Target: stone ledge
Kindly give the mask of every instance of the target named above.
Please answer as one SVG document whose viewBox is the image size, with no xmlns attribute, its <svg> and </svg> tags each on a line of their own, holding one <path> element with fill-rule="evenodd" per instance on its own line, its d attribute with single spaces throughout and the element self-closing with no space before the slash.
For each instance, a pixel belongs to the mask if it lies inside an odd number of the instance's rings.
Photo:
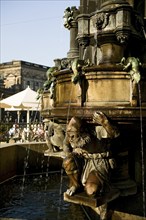
<svg viewBox="0 0 146 220">
<path fill-rule="evenodd" d="M 73 203 L 82 205 L 92 207 L 90 208 L 95 208 L 100 206 L 115 199 L 120 196 L 120 191 L 117 189 L 112 189 L 109 193 L 105 194 L 105 195 L 94 198 L 90 197 L 84 192 L 78 193 L 72 196 L 68 195 L 65 191 L 64 196 L 64 201 L 71 202 Z"/>
</svg>

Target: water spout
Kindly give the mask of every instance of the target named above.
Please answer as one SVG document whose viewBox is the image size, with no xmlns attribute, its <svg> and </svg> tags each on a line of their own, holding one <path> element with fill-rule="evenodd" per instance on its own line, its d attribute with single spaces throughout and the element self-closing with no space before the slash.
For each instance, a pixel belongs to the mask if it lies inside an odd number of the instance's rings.
<svg viewBox="0 0 146 220">
<path fill-rule="evenodd" d="M 67 122 L 66 122 L 68 125 L 70 112 L 71 105 L 71 101 L 73 89 L 73 85 L 71 83 L 71 88 L 70 93 L 68 106 L 67 117 Z"/>
<path fill-rule="evenodd" d="M 141 93 L 140 84 L 138 83 L 139 98 L 140 112 L 140 123 L 141 139 L 141 154 L 142 166 L 141 164 L 142 168 L 141 166 L 142 170 L 142 191 L 143 207 L 143 215 L 145 218 L 146 214 L 146 210 L 145 203 L 146 205 L 145 201 L 146 203 L 145 188 L 145 178 L 144 176 L 145 172 L 144 157 L 144 151 L 143 136 L 143 125 L 142 114 L 142 110 L 141 97 Z"/>
<path fill-rule="evenodd" d="M 25 184 L 26 172 L 26 171 L 28 167 L 28 163 L 30 150 L 30 146 L 29 144 L 27 148 L 26 146 L 26 156 L 24 160 L 24 171 L 22 180 L 21 193 L 21 197 L 23 197 L 23 193 Z"/>
<path fill-rule="evenodd" d="M 62 199 L 62 195 L 63 181 L 63 169 L 61 169 L 60 183 L 59 195 L 60 199 L 59 200 L 58 213 L 57 219 L 60 219 L 61 205 Z"/>
</svg>

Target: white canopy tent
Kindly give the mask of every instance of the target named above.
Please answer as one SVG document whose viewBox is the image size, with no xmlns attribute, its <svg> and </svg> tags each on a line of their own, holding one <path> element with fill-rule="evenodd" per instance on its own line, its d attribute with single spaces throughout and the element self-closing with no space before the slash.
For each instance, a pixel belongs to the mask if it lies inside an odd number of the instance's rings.
<svg viewBox="0 0 146 220">
<path fill-rule="evenodd" d="M 27 111 L 27 124 L 29 124 L 30 119 L 29 112 L 32 111 L 39 111 L 40 109 L 40 102 L 41 101 L 37 100 L 37 92 L 34 91 L 28 86 L 26 89 L 11 96 L 0 101 L 0 108 L 5 108 L 5 110 L 16 111 L 17 111 L 18 117 L 18 122 L 19 124 L 20 115 L 20 111 L 25 110 L 23 111 Z"/>
</svg>

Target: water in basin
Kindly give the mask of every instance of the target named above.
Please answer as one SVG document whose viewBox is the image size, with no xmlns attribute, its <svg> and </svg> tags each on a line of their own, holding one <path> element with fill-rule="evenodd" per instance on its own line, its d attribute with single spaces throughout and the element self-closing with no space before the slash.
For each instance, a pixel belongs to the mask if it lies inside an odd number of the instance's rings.
<svg viewBox="0 0 146 220">
<path fill-rule="evenodd" d="M 17 219 L 38 220 L 66 220 L 70 219 L 75 220 L 86 220 L 87 218 L 83 212 L 81 206 L 69 203 L 63 201 L 63 192 L 65 192 L 67 188 L 67 179 L 64 177 L 61 184 L 60 174 L 49 174 L 48 177 L 40 175 L 34 176 L 25 177 L 24 187 L 23 191 L 22 188 L 23 178 L 17 177 L 10 180 L 1 185 L 0 186 L 0 193 L 1 197 L 0 202 L 0 220 L 7 218 Z"/>
</svg>

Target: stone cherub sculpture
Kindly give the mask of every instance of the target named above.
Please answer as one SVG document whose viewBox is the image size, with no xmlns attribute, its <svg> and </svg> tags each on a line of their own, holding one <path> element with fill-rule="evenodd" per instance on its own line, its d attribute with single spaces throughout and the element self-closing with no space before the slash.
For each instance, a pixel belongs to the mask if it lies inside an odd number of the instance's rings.
<svg viewBox="0 0 146 220">
<path fill-rule="evenodd" d="M 139 58 L 132 57 L 128 57 L 127 60 L 124 56 L 121 60 L 121 64 L 123 65 L 123 70 L 127 70 L 129 73 L 131 77 L 132 83 L 132 98 L 131 102 L 132 106 L 138 105 L 137 104 L 137 95 L 138 97 L 137 85 L 139 82 L 141 78 L 140 71 L 140 66 L 142 65 L 139 59 Z"/>
<path fill-rule="evenodd" d="M 63 149 L 66 153 L 66 157 L 63 162 L 63 166 L 69 178 L 70 182 L 69 188 L 67 189 L 66 193 L 71 196 L 77 192 L 81 190 L 85 190 L 88 196 L 96 196 L 101 195 L 102 192 L 106 192 L 106 190 L 110 190 L 110 172 L 114 167 L 114 160 L 112 156 L 111 148 L 112 140 L 116 138 L 120 135 L 119 131 L 116 126 L 112 123 L 110 121 L 106 116 L 106 115 L 101 112 L 95 112 L 93 116 L 93 121 L 99 125 L 95 126 L 93 130 L 86 122 L 77 117 L 73 117 L 70 121 L 67 127 L 66 134 L 64 141 Z"/>
</svg>

